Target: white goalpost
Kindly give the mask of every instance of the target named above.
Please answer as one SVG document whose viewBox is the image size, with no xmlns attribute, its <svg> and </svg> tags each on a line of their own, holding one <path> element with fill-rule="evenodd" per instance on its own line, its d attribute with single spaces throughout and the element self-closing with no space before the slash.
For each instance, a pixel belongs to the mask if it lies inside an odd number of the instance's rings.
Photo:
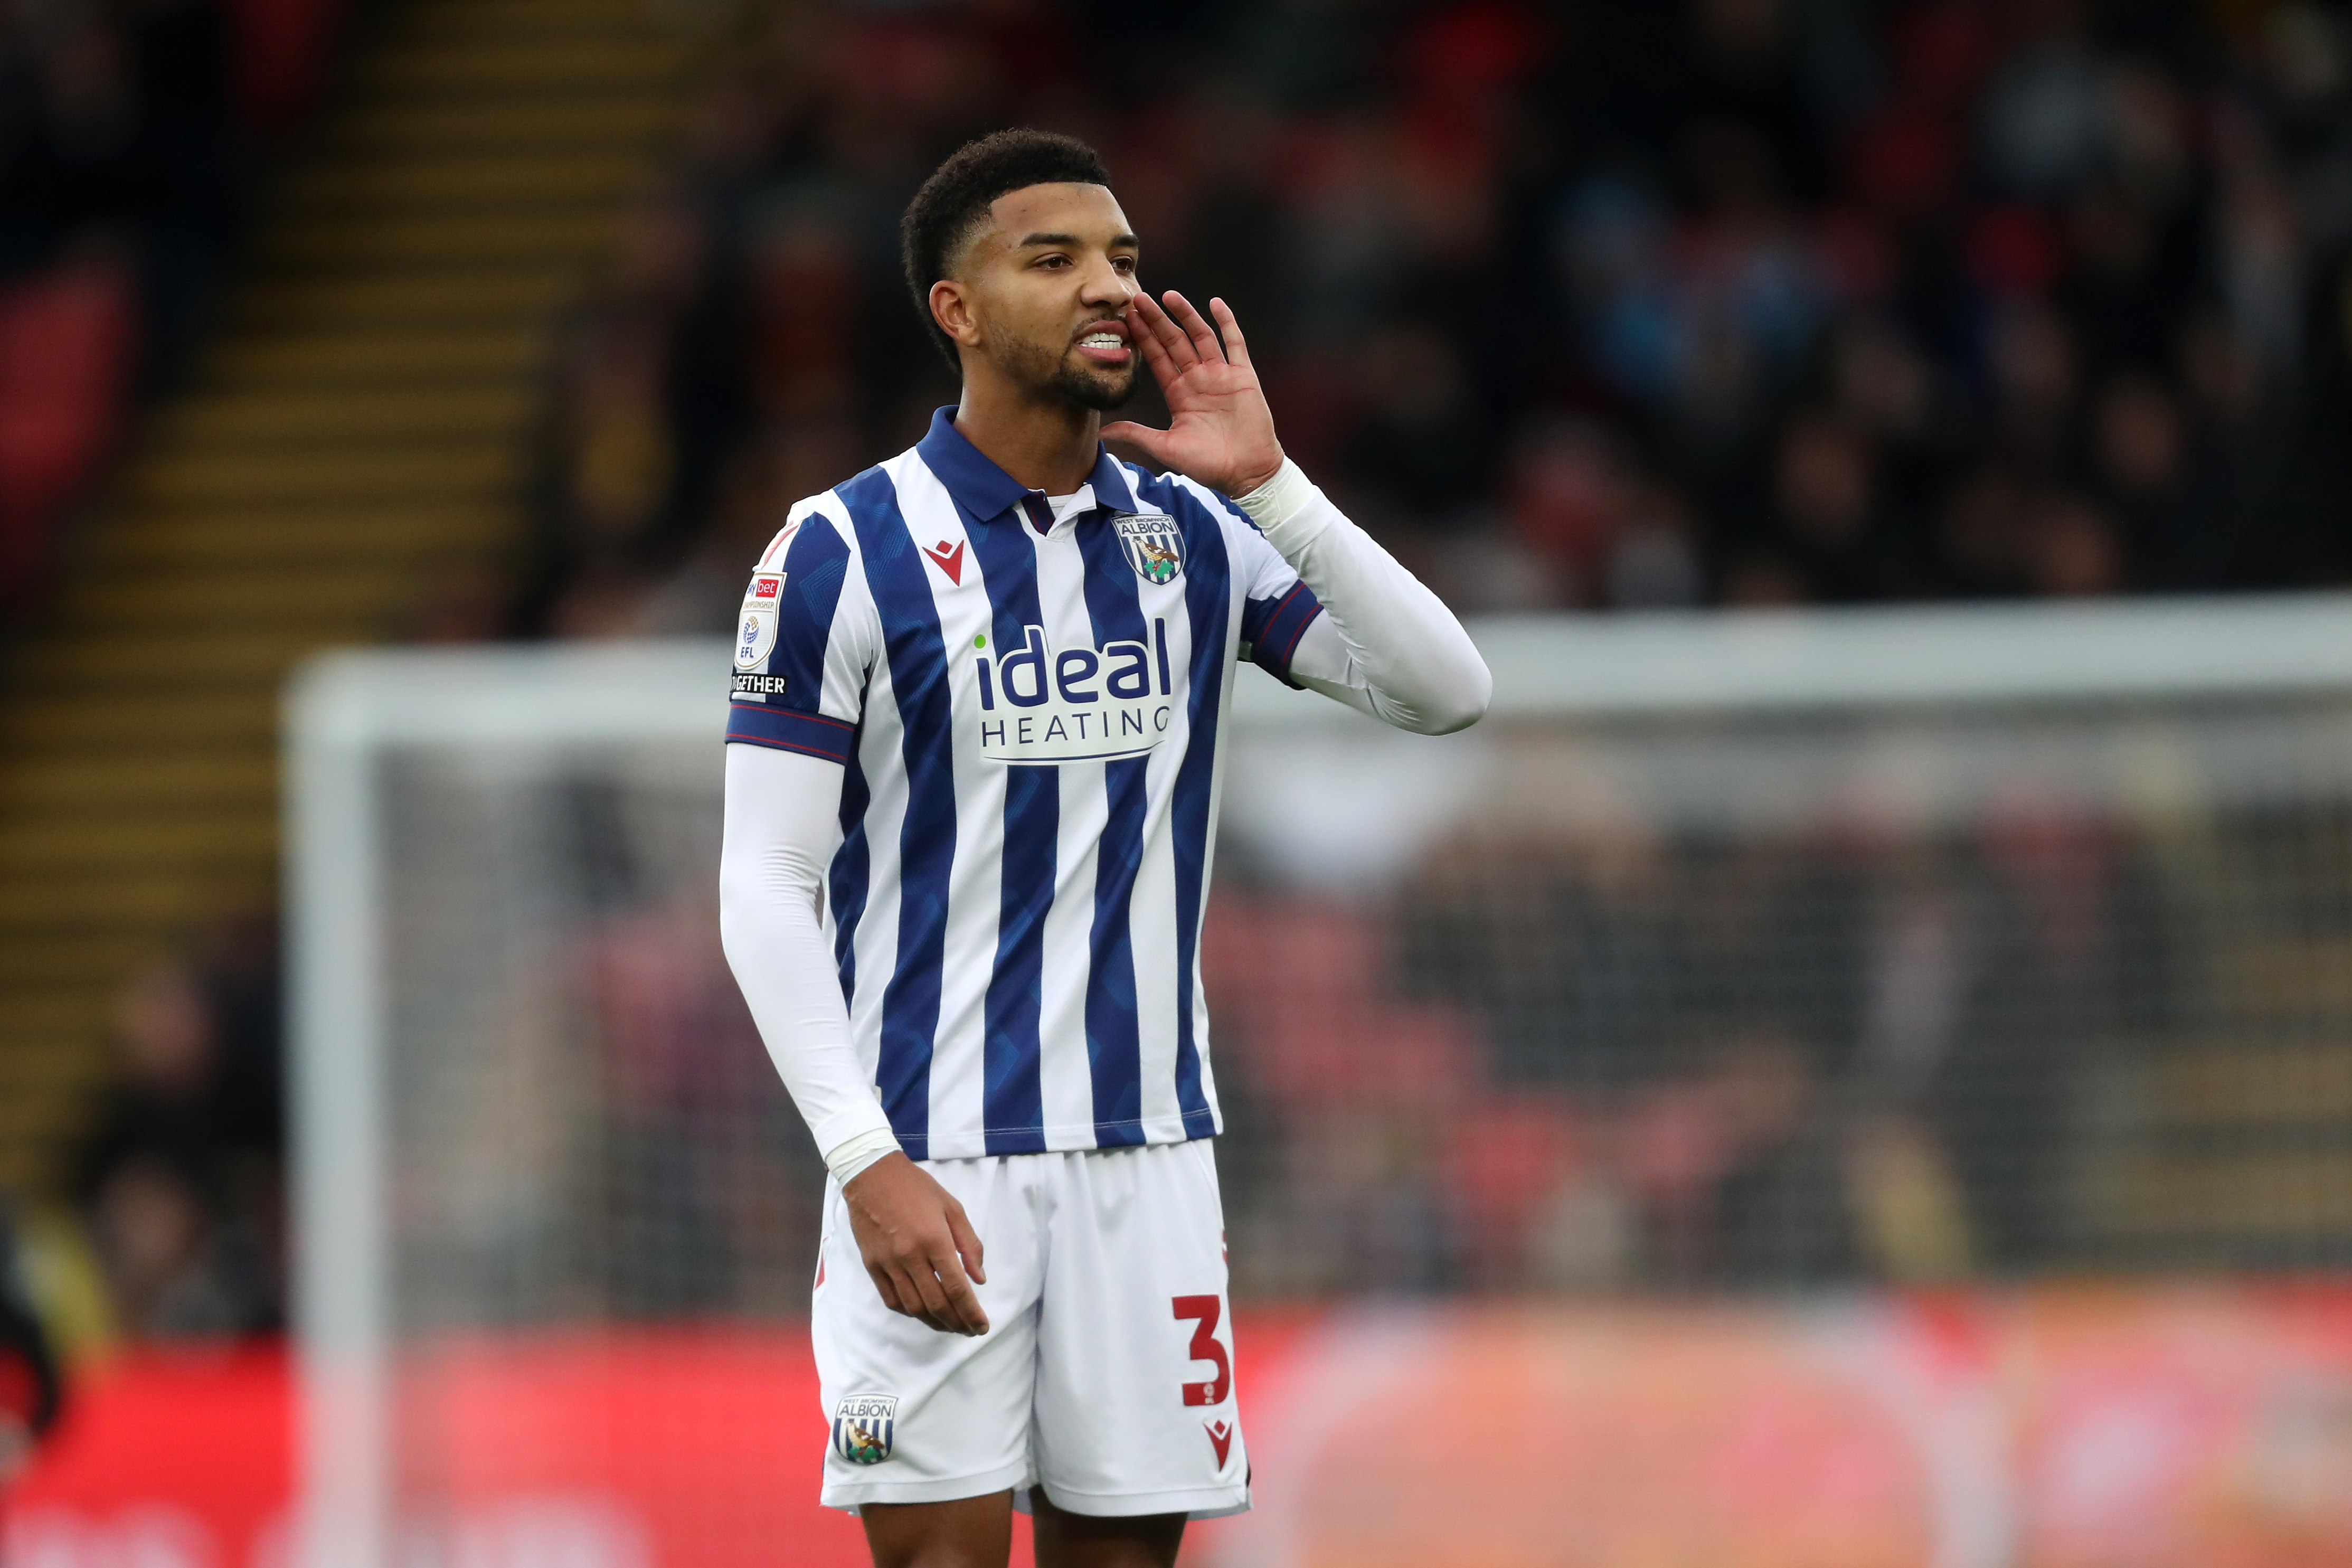
<svg viewBox="0 0 2352 1568">
<path fill-rule="evenodd" d="M 1424 1294 L 1781 1289 L 2057 1271 L 2305 1270 L 2352 1258 L 2352 595 L 2262 599 L 1483 621 L 1472 628 L 1496 677 L 1490 717 L 1456 738 L 1407 737 L 1245 668 L 1237 673 L 1206 977 L 1232 1134 L 1222 1147 L 1237 1300 L 1327 1300 L 1352 1280 Z M 728 661 L 722 642 L 331 653 L 299 673 L 285 704 L 303 1560 L 318 1568 L 773 1561 L 761 1500 L 720 1474 L 645 1462 L 711 1522 L 687 1556 L 673 1554 L 625 1456 L 682 1439 L 631 1405 L 604 1456 L 578 1425 L 493 1430 L 497 1381 L 553 1344 L 575 1358 L 575 1412 L 629 1398 L 628 1356 L 702 1355 L 707 1326 L 790 1325 L 804 1309 L 821 1170 L 742 1016 L 716 949 L 716 860 Z M 1729 1096 L 1743 1109 L 1674 1186 L 1612 1131 Z M 1560 1136 L 1506 1167 L 1447 1132 L 1507 1103 Z M 510 1491 L 551 1534 L 479 1522 Z M 814 1460 L 772 1486 L 814 1489 Z"/>
</svg>

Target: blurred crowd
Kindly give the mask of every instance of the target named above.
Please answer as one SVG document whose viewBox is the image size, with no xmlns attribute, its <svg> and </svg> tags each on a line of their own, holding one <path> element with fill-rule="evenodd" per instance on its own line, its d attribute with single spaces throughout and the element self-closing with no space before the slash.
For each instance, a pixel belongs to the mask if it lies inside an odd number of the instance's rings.
<svg viewBox="0 0 2352 1568">
<path fill-rule="evenodd" d="M 338 0 L 0 0 L 0 640 L 21 616 L 48 569 L 61 528 L 100 469 L 140 397 L 170 385 L 198 336 L 235 251 L 245 202 L 261 160 L 286 134 L 316 83 Z M 269 1331 L 283 1321 L 281 1128 L 274 923 L 233 919 L 128 980 L 111 1020 L 120 1069 L 68 1159 L 63 1189 L 80 1222 L 68 1244 L 41 1226 L 47 1275 L 63 1267 L 88 1289 L 49 1282 L 42 1304 L 73 1345 Z M 0 1360 L 0 1417 L 25 1404 L 9 1364 Z"/>
<path fill-rule="evenodd" d="M 2005 1276 L 2104 1260 L 2076 1206 L 2084 1092 L 2101 1069 L 2136 1059 L 2188 1016 L 2189 963 L 2176 963 L 2180 911 L 2130 837 L 2077 810 L 2019 793 L 1955 830 L 1892 833 L 1843 825 L 1727 839 L 1671 834 L 1630 816 L 1601 834 L 1450 844 L 1396 897 L 1391 916 L 1274 889 L 1229 891 L 1212 918 L 1203 958 L 1216 1006 L 1220 1095 L 1251 1128 L 1223 1144 L 1236 1268 L 1249 1291 L 1751 1286 Z"/>
<path fill-rule="evenodd" d="M 2204 1262 L 2176 1237 L 2132 1238 L 2099 1179 L 2150 1060 L 2205 1037 L 2257 1042 L 2263 1022 L 2212 989 L 2237 952 L 2345 920 L 2334 868 L 2308 819 L 2232 820 L 2193 855 L 2087 803 L 2020 780 L 1933 820 L 1883 807 L 1832 809 L 1762 830 L 1678 820 L 1630 790 L 1620 809 L 1574 826 L 1468 815 L 1381 889 L 1335 894 L 1226 845 L 1201 949 L 1225 1132 L 1217 1151 L 1237 1295 L 1259 1301 L 1404 1293 L 1744 1289 L 1919 1283 Z M 709 821 L 666 843 L 680 797 L 602 784 L 531 795 L 533 927 L 442 917 L 436 954 L 410 954 L 415 1008 L 400 1068 L 404 1321 L 437 1324 L 797 1316 L 821 1220 L 822 1165 L 767 1059 L 717 942 Z M 417 843 L 402 900 L 446 910 L 459 863 L 494 858 L 461 826 L 447 844 Z M 2323 1239 L 2283 1226 L 2277 1253 L 2231 1262 L 2307 1268 Z M 2243 868 L 2226 897 L 2210 879 L 2216 858 Z"/>
<path fill-rule="evenodd" d="M 453 610 L 450 631 L 583 637 L 716 632 L 785 508 L 911 442 L 954 390 L 898 278 L 897 217 L 920 178 L 964 138 L 1009 122 L 1066 129 L 1101 147 L 1144 244 L 1147 282 L 1229 299 L 1250 332 L 1288 449 L 1364 523 L 1465 612 L 2252 589 L 2352 580 L 2352 8 L 2308 0 L 1686 0 L 1657 6 L 1450 0 L 824 5 L 760 0 L 695 103 L 665 174 L 632 205 L 608 275 L 561 337 L 534 473 L 534 550 L 506 610 Z M 2042 1192 L 2078 1085 L 2043 1044 L 2140 1031 L 2164 1005 L 2165 902 L 2128 843 L 2023 808 L 1943 844 L 1691 846 L 1653 840 L 1448 851 L 1391 914 L 1232 884 L 1214 910 L 1207 960 L 1229 1074 L 1237 1279 L 1253 1291 L 1942 1276 L 2038 1268 L 2068 1252 Z M 0 0 L 0 612 L 138 384 L 165 374 L 229 248 L 255 128 L 289 101 L 285 47 L 326 0 Z M 268 1329 L 283 1314 L 282 1163 L 273 935 L 237 923 L 135 977 L 115 1020 L 125 1071 L 75 1158 L 71 1186 L 124 1332 L 155 1337 Z M 607 1309 L 625 1315 L 772 1306 L 798 1289 L 801 1145 L 697 911 L 623 910 L 583 961 L 601 1041 Z"/>
<path fill-rule="evenodd" d="M 905 446 L 953 392 L 898 281 L 894 221 L 915 184 L 962 138 L 1010 121 L 1066 129 L 1101 146 L 1144 244 L 1146 282 L 1232 300 L 1265 372 L 1286 447 L 1365 523 L 1463 609 L 1749 605 L 2324 584 L 2352 575 L 2345 259 L 2352 228 L 2352 14 L 2313 0 L 1690 0 L 1662 6 L 1318 1 L 1119 7 L 999 0 L 938 5 L 771 4 L 702 94 L 667 178 L 636 206 L 610 279 L 572 329 L 556 368 L 540 473 L 538 563 L 515 613 L 520 629 L 572 637 L 710 630 L 727 623 L 743 569 L 787 505 Z"/>
<path fill-rule="evenodd" d="M 219 922 L 186 952 L 163 955 L 131 976 L 118 995 L 111 1022 L 119 1069 L 68 1160 L 68 1189 L 104 1292 L 105 1321 L 74 1326 L 85 1341 L 205 1338 L 272 1331 L 283 1326 L 285 1300 L 285 1129 L 277 931 L 274 920 L 257 915 Z"/>
<path fill-rule="evenodd" d="M 332 0 L 0 0 L 0 629 L 38 582 L 62 517 L 110 450 L 135 395 L 167 380 L 190 344 L 229 257 L 256 155 L 310 89 Z"/>
</svg>

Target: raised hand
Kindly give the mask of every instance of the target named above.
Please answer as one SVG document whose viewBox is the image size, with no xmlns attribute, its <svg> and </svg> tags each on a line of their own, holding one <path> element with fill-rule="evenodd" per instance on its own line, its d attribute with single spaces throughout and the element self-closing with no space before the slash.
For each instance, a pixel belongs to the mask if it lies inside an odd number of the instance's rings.
<svg viewBox="0 0 2352 1568">
<path fill-rule="evenodd" d="M 1131 448 L 1163 468 L 1171 468 L 1229 496 L 1242 496 L 1274 477 L 1285 457 L 1275 435 L 1272 417 L 1237 321 L 1222 298 L 1209 302 L 1216 331 L 1180 293 L 1165 293 L 1165 310 L 1147 293 L 1138 293 L 1128 310 L 1129 328 L 1163 393 L 1171 422 L 1166 431 L 1123 420 L 1103 427 L 1103 439 Z"/>
</svg>

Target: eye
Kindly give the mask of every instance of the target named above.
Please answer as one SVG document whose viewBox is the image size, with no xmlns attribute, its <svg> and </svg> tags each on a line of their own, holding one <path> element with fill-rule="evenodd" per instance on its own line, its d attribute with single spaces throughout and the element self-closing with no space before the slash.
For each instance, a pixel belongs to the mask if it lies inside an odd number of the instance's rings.
<svg viewBox="0 0 2352 1568">
<path fill-rule="evenodd" d="M 1118 257 L 1114 258 L 1114 268 L 1123 275 L 1129 275 L 1135 271 L 1137 265 L 1137 258 L 1130 257 Z"/>
<path fill-rule="evenodd" d="M 1070 264 L 1067 257 L 1057 254 L 1051 254 L 1040 258 L 1035 265 L 1044 268 L 1066 268 Z"/>
</svg>

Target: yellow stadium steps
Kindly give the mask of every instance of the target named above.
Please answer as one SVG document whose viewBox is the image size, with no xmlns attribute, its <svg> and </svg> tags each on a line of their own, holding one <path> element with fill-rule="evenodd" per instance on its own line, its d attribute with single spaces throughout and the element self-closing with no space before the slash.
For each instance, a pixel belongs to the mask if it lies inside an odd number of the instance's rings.
<svg viewBox="0 0 2352 1568">
<path fill-rule="evenodd" d="M 277 883 L 278 692 L 291 666 L 315 648 L 394 635 L 437 576 L 491 564 L 515 548 L 539 390 L 557 325 L 596 270 L 676 112 L 692 50 L 653 0 L 393 0 L 366 17 L 341 96 L 266 205 L 245 268 L 185 392 L 151 415 L 38 627 L 12 650 L 0 688 L 0 1187 L 53 1189 L 82 1112 L 110 1067 L 106 1028 L 114 994 L 134 966 L 208 921 L 268 899 Z"/>
</svg>

